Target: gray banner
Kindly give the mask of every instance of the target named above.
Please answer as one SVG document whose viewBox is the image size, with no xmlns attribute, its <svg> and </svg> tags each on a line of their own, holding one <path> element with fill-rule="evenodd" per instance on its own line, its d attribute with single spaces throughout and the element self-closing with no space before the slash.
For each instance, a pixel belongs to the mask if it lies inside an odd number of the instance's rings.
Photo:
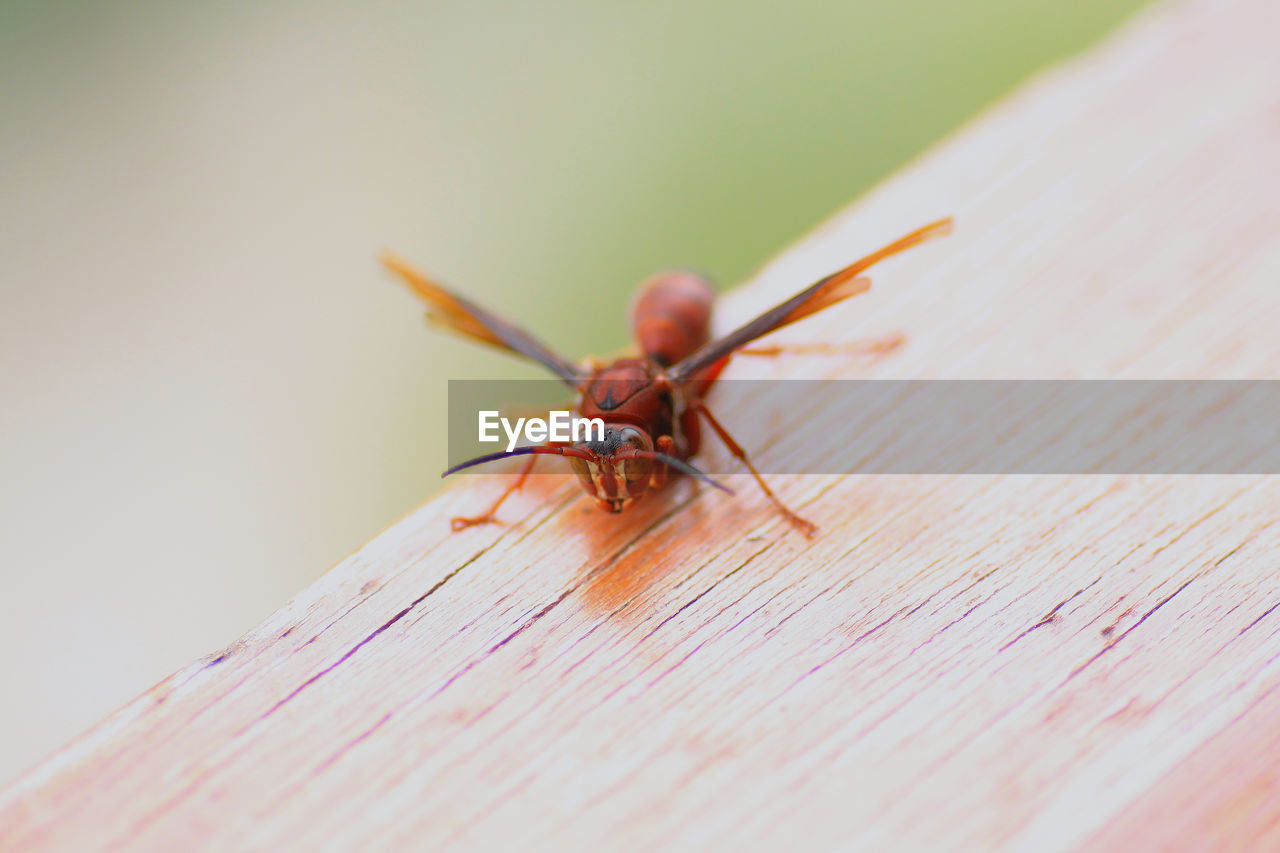
<svg viewBox="0 0 1280 853">
<path fill-rule="evenodd" d="M 763 473 L 1033 474 L 1037 473 L 1258 474 L 1280 473 L 1280 381 L 960 380 L 805 381 L 728 380 L 717 383 L 706 402 Z M 548 409 L 571 409 L 574 393 L 556 381 L 454 381 L 449 382 L 449 465 L 507 448 L 508 440 L 501 427 L 495 427 L 500 443 L 478 441 L 480 411 L 500 411 L 513 426 L 517 418 L 545 417 Z M 703 425 L 703 448 L 695 462 L 712 474 L 741 470 L 719 447 L 715 434 Z M 490 465 L 470 471 L 496 470 Z M 548 463 L 542 470 L 560 470 Z"/>
</svg>

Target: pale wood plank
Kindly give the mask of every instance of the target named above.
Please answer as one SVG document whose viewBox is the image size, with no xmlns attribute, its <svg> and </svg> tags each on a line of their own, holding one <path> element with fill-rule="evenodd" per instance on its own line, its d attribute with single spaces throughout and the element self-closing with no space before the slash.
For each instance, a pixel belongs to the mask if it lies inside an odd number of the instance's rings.
<svg viewBox="0 0 1280 853">
<path fill-rule="evenodd" d="M 1267 477 L 859 477 L 780 477 L 783 494 L 823 526 L 813 542 L 794 535 L 746 487 L 735 500 L 684 485 L 618 519 L 595 512 L 572 483 L 543 479 L 507 505 L 508 527 L 450 535 L 447 517 L 479 508 L 501 484 L 486 477 L 446 491 L 335 568 L 235 645 L 176 673 L 10 787 L 0 800 L 0 846 L 6 849 L 173 848 L 385 848 L 528 843 L 545 846 L 845 845 L 1044 848 L 1275 844 L 1280 808 L 1273 720 L 1280 677 L 1280 484 Z M 735 375 L 946 377 L 1277 377 L 1276 328 L 1280 327 L 1280 74 L 1272 0 L 1200 1 L 1150 12 L 1094 53 L 1037 80 L 792 249 L 727 301 L 718 323 L 726 328 L 831 268 L 939 214 L 957 213 L 958 235 L 877 270 L 878 288 L 856 305 L 808 320 L 802 339 L 847 340 L 906 330 L 911 343 L 890 359 L 852 364 L 819 357 L 735 364 Z M 791 430 L 824 410 L 817 400 L 810 411 L 775 412 L 777 440 L 762 452 L 785 459 Z M 759 415 L 742 406 L 720 413 L 726 422 Z"/>
</svg>

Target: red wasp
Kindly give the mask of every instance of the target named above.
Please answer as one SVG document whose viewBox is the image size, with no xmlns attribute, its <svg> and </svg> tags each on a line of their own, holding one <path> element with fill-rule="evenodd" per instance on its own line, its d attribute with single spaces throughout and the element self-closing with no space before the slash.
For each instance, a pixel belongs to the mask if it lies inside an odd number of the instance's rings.
<svg viewBox="0 0 1280 853">
<path fill-rule="evenodd" d="M 528 446 L 487 454 L 451 467 L 443 476 L 497 459 L 523 455 L 531 456 L 522 472 L 486 512 L 478 516 L 452 519 L 453 530 L 496 521 L 496 513 L 507 497 L 522 487 L 540 454 L 566 456 L 583 487 L 604 510 L 616 513 L 665 482 L 669 469 L 686 473 L 725 491 L 730 491 L 687 462 L 700 448 L 700 419 L 706 422 L 734 456 L 742 461 L 767 497 L 791 524 L 812 537 L 817 527 L 791 510 L 775 495 L 741 447 L 707 408 L 704 397 L 733 354 L 758 338 L 868 290 L 870 281 L 858 275 L 878 261 L 952 230 L 949 217 L 923 227 L 828 276 L 722 338 L 709 340 L 713 292 L 707 281 L 690 272 L 667 272 L 644 281 L 632 309 L 632 331 L 642 355 L 584 368 L 559 355 L 525 331 L 434 282 L 396 256 L 385 254 L 382 262 L 429 304 L 428 317 L 458 333 L 539 362 L 578 394 L 576 412 L 581 417 L 602 419 L 606 425 L 603 440 Z"/>
</svg>

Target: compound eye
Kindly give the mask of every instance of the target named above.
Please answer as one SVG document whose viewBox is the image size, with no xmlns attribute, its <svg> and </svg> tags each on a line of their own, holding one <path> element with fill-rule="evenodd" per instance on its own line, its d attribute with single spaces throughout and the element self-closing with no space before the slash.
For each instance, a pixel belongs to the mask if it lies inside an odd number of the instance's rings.
<svg viewBox="0 0 1280 853">
<path fill-rule="evenodd" d="M 637 429 L 630 427 L 624 427 L 619 432 L 619 439 L 625 445 L 633 449 L 646 451 L 651 449 L 650 442 L 647 435 Z"/>
<path fill-rule="evenodd" d="M 646 491 L 650 479 L 652 466 L 650 460 L 645 458 L 628 458 L 618 464 L 618 471 L 625 483 L 628 496 L 636 499 Z"/>
<path fill-rule="evenodd" d="M 571 456 L 569 460 L 571 468 L 578 478 L 581 484 L 588 494 L 595 495 L 596 490 L 593 473 L 593 465 L 585 460 Z"/>
</svg>

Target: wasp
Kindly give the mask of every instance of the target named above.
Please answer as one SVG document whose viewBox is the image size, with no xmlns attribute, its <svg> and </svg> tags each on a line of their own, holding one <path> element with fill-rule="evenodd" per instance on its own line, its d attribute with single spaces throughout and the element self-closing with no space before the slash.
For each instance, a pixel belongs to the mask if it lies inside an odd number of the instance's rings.
<svg viewBox="0 0 1280 853">
<path fill-rule="evenodd" d="M 632 333 L 640 355 L 600 363 L 578 364 L 558 354 L 527 331 L 437 283 L 400 258 L 385 252 L 381 261 L 427 303 L 429 319 L 463 336 L 536 361 L 577 394 L 576 414 L 605 422 L 604 434 L 588 441 L 549 443 L 487 454 L 450 467 L 442 476 L 506 457 L 530 456 L 520 474 L 487 510 L 477 516 L 453 518 L 453 530 L 494 522 L 504 501 L 523 486 L 540 455 L 565 456 L 586 493 L 608 512 L 619 513 L 650 491 L 663 487 L 670 471 L 682 472 L 723 491 L 732 492 L 689 462 L 700 449 L 703 422 L 748 470 L 763 493 L 792 526 L 811 537 L 818 527 L 791 510 L 771 489 L 745 451 L 707 407 L 706 396 L 732 356 L 757 339 L 868 290 L 871 282 L 860 274 L 885 258 L 952 231 L 951 217 L 928 224 L 825 277 L 728 334 L 712 340 L 710 333 L 714 293 L 707 279 L 687 271 L 664 272 L 642 282 L 631 310 Z"/>
</svg>

